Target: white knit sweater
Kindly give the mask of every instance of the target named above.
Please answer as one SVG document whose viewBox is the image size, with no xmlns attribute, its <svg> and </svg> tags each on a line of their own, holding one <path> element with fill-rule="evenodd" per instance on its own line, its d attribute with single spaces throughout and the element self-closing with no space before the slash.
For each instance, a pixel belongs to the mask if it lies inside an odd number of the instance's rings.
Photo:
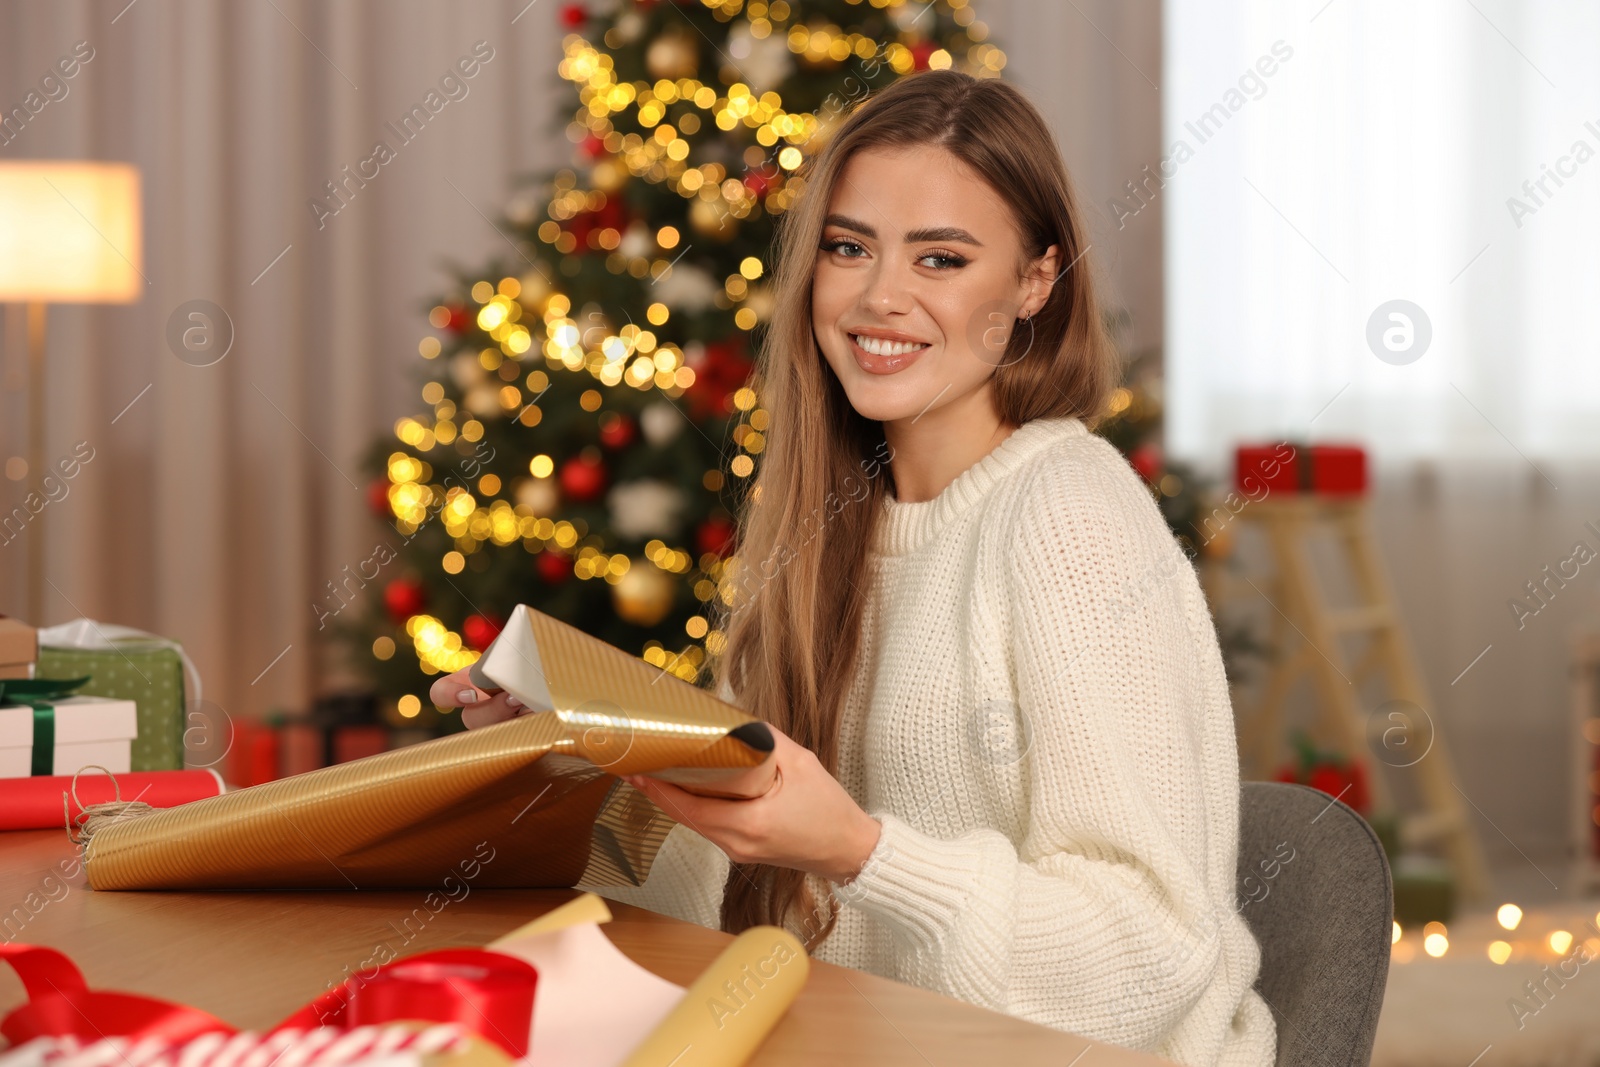
<svg viewBox="0 0 1600 1067">
<path fill-rule="evenodd" d="M 832 887 L 843 903 L 838 924 L 815 958 L 900 980 L 1051 1027 L 1165 1056 L 1185 1065 L 1262 1067 L 1275 1061 L 1275 1018 L 1253 987 L 1260 950 L 1236 905 L 1239 782 L 1234 721 L 1215 629 L 1194 572 L 1139 476 L 1110 444 L 1070 417 L 1025 423 L 929 502 L 887 501 L 864 579 L 871 581 L 857 673 L 843 708 L 838 779 L 884 830 L 867 867 L 850 885 Z M 715 928 L 729 861 L 706 837 L 674 826 L 642 887 L 591 887 L 607 897 Z M 828 882 L 811 882 L 825 900 Z"/>
</svg>

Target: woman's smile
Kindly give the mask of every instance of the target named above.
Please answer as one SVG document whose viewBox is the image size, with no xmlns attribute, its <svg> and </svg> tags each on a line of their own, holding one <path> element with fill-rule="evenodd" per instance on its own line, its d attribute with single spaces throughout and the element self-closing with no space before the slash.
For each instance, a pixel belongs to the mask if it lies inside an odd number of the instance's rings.
<svg viewBox="0 0 1600 1067">
<path fill-rule="evenodd" d="M 932 346 L 928 343 L 903 339 L 891 331 L 846 331 L 852 352 L 858 366 L 867 373 L 882 375 L 893 374 L 905 369 L 915 362 Z"/>
</svg>

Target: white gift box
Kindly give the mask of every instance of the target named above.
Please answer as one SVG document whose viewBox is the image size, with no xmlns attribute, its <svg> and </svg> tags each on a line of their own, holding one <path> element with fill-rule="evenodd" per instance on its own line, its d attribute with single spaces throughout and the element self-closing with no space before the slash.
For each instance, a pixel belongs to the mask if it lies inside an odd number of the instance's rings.
<svg viewBox="0 0 1600 1067">
<path fill-rule="evenodd" d="M 129 773 L 131 769 L 131 744 L 137 733 L 136 704 L 132 701 L 89 696 L 75 696 L 54 699 L 54 738 L 52 775 L 71 775 L 89 764 L 101 767 L 112 773 Z M 29 706 L 0 707 L 0 778 L 31 777 L 35 718 L 35 709 Z"/>
</svg>

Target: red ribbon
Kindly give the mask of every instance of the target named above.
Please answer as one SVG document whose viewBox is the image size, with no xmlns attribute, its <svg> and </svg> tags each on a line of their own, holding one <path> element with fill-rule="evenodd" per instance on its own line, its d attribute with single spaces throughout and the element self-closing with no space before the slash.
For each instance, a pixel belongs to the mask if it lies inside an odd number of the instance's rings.
<svg viewBox="0 0 1600 1067">
<path fill-rule="evenodd" d="M 478 949 L 450 949 L 423 953 L 385 964 L 370 978 L 355 977 L 316 999 L 273 1029 L 304 1029 L 328 1024 L 346 1028 L 406 1019 L 456 1023 L 501 1047 L 515 1059 L 526 1054 L 537 978 L 535 967 L 520 958 Z"/>
<path fill-rule="evenodd" d="M 450 949 L 419 954 L 383 965 L 369 978 L 355 977 L 320 996 L 267 1032 L 333 1026 L 343 1029 L 406 1020 L 455 1023 L 519 1058 L 527 1054 L 537 976 L 536 968 L 516 957 L 479 949 Z M 14 1047 L 37 1037 L 76 1037 L 86 1043 L 109 1037 L 156 1038 L 176 1045 L 210 1032 L 236 1034 L 235 1028 L 198 1009 L 133 994 L 89 989 L 80 971 L 66 955 L 47 947 L 0 943 L 0 958 L 18 974 L 30 999 L 0 1021 L 0 1032 Z"/>
</svg>

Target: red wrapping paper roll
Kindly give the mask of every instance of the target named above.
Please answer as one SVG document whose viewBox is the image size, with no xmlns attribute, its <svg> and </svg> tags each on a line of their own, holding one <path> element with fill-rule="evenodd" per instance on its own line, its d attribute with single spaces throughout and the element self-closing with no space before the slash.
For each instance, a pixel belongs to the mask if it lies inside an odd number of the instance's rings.
<svg viewBox="0 0 1600 1067">
<path fill-rule="evenodd" d="M 115 780 L 101 773 L 82 773 L 77 776 L 76 799 L 79 803 L 73 803 L 73 776 L 40 776 L 0 779 L 0 830 L 61 828 L 68 817 L 75 819 L 82 812 L 78 804 L 89 805 L 110 802 L 119 798 L 124 801 L 138 800 L 157 808 L 166 808 L 221 794 L 224 789 L 221 777 L 211 769 L 193 769 L 122 773 L 115 775 Z M 68 809 L 62 809 L 65 795 Z"/>
</svg>

